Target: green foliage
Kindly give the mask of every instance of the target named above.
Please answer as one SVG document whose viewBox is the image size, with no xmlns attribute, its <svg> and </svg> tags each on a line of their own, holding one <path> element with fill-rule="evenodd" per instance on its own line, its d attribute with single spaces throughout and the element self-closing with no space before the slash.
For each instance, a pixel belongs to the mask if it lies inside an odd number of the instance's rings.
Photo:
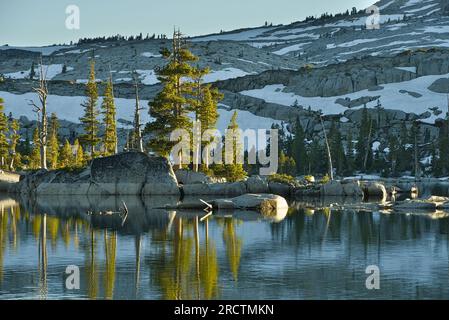
<svg viewBox="0 0 449 320">
<path fill-rule="evenodd" d="M 66 138 L 65 142 L 60 151 L 59 163 L 61 168 L 68 168 L 73 166 L 74 162 L 74 158 L 73 151 L 72 147 L 67 139 Z"/>
<path fill-rule="evenodd" d="M 355 162 L 357 169 L 365 171 L 369 169 L 372 163 L 373 154 L 372 151 L 372 141 L 371 141 L 373 126 L 373 122 L 371 118 L 368 113 L 366 106 L 362 110 L 362 118 L 359 130 L 359 135 L 356 146 L 356 157 Z"/>
<path fill-rule="evenodd" d="M 74 162 L 74 166 L 78 168 L 81 168 L 85 166 L 86 164 L 86 158 L 82 147 L 77 138 L 74 143 L 74 148 L 76 151 Z"/>
<path fill-rule="evenodd" d="M 10 142 L 9 149 L 9 157 L 10 155 L 9 164 L 9 169 L 13 171 L 15 167 L 20 167 L 21 165 L 21 155 L 17 150 L 17 146 L 19 142 L 20 138 L 19 129 L 20 129 L 18 120 L 12 120 L 10 126 L 10 133 L 9 138 Z"/>
<path fill-rule="evenodd" d="M 34 170 L 36 169 L 40 169 L 41 167 L 40 149 L 39 134 L 38 128 L 36 127 L 33 132 L 33 145 L 30 156 L 29 157 L 29 162 L 28 164 L 29 168 Z"/>
<path fill-rule="evenodd" d="M 55 113 L 51 113 L 50 124 L 50 129 L 49 146 L 47 150 L 48 156 L 48 160 L 50 164 L 50 169 L 54 170 L 58 168 L 59 148 L 59 144 L 58 133 L 59 125 L 57 117 Z"/>
<path fill-rule="evenodd" d="M 294 132 L 294 137 L 292 142 L 291 153 L 296 165 L 296 172 L 300 174 L 305 174 L 308 170 L 308 157 L 307 150 L 305 142 L 305 134 L 301 123 L 298 118 L 295 123 Z"/>
<path fill-rule="evenodd" d="M 7 159 L 9 155 L 9 145 L 7 139 L 7 134 L 9 130 L 8 127 L 8 120 L 3 110 L 4 110 L 3 99 L 0 98 L 0 155 L 1 163 L 0 161 L 1 168 L 6 169 L 7 167 Z"/>
<path fill-rule="evenodd" d="M 115 154 L 116 150 L 117 140 L 116 117 L 116 109 L 114 101 L 113 92 L 113 88 L 112 79 L 109 79 L 106 85 L 105 90 L 102 106 L 103 122 L 105 128 L 105 132 L 103 138 L 104 155 L 107 156 Z"/>
<path fill-rule="evenodd" d="M 336 170 L 338 175 L 343 175 L 347 170 L 347 164 L 346 157 L 343 145 L 342 136 L 340 131 L 335 121 L 333 121 L 329 132 L 329 141 L 332 158 L 333 166 Z"/>
<path fill-rule="evenodd" d="M 325 184 L 329 182 L 330 182 L 330 178 L 328 174 L 326 173 L 320 181 L 321 184 Z"/>
<path fill-rule="evenodd" d="M 163 156 L 168 157 L 176 141 L 170 141 L 170 134 L 177 129 L 184 129 L 189 130 L 191 127 L 191 122 L 188 116 L 188 112 L 192 110 L 189 105 L 187 96 L 192 95 L 192 82 L 185 80 L 192 76 L 194 69 L 189 63 L 197 60 L 197 57 L 192 54 L 185 46 L 182 41 L 175 32 L 172 50 L 164 49 L 160 52 L 168 61 L 166 65 L 157 71 L 158 79 L 162 82 L 163 88 L 149 104 L 149 112 L 154 121 L 147 124 L 146 131 L 152 134 L 149 142 L 149 146 L 151 150 Z"/>
<path fill-rule="evenodd" d="M 297 180 L 292 176 L 287 174 L 274 174 L 272 175 L 271 175 L 267 178 L 268 182 L 275 182 L 285 184 L 294 185 L 292 186 L 297 186 L 298 184 Z"/>
<path fill-rule="evenodd" d="M 238 181 L 244 179 L 247 175 L 243 167 L 243 144 L 242 146 L 240 131 L 237 122 L 237 111 L 234 111 L 233 116 L 232 116 L 226 132 L 225 143 L 223 150 L 226 151 L 227 148 L 228 152 L 225 152 L 225 162 L 224 167 L 226 180 L 231 182 Z M 233 151 L 229 155 L 229 150 Z"/>
<path fill-rule="evenodd" d="M 82 142 L 88 147 L 92 157 L 94 157 L 95 153 L 95 149 L 96 145 L 100 142 L 100 138 L 98 137 L 98 133 L 99 119 L 98 121 L 99 112 L 96 105 L 97 105 L 98 95 L 97 86 L 95 78 L 95 63 L 92 58 L 91 62 L 89 79 L 86 88 L 86 93 L 87 99 L 82 105 L 84 108 L 84 116 L 80 120 L 83 125 L 84 129 L 84 133 L 81 137 Z"/>
<path fill-rule="evenodd" d="M 296 176 L 296 163 L 294 159 L 285 155 L 283 151 L 281 151 L 279 158 L 279 164 L 278 171 L 280 174 L 284 174 L 292 176 Z"/>
</svg>

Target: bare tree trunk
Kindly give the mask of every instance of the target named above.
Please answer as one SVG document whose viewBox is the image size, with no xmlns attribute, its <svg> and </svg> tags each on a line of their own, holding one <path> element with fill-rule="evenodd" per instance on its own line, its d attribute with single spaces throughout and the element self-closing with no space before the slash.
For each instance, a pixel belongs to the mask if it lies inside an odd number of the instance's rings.
<svg viewBox="0 0 449 320">
<path fill-rule="evenodd" d="M 333 176 L 333 169 L 331 153 L 329 144 L 325 128 L 324 123 L 322 119 L 322 117 L 320 114 L 320 120 L 321 122 L 324 135 L 327 152 L 328 157 L 329 171 L 330 180 L 332 181 L 334 179 Z"/>
<path fill-rule="evenodd" d="M 41 168 L 43 169 L 47 169 L 47 161 L 46 157 L 47 143 L 47 129 L 48 125 L 47 112 L 46 108 L 47 106 L 47 99 L 48 93 L 46 77 L 46 73 L 43 69 L 43 62 L 41 57 L 40 67 L 39 80 L 39 87 L 32 89 L 37 93 L 39 100 L 40 104 L 38 105 L 31 101 L 30 100 L 30 105 L 34 106 L 34 112 L 36 112 L 39 120 L 39 113 L 40 117 L 41 127 L 38 126 L 39 136 Z"/>
</svg>

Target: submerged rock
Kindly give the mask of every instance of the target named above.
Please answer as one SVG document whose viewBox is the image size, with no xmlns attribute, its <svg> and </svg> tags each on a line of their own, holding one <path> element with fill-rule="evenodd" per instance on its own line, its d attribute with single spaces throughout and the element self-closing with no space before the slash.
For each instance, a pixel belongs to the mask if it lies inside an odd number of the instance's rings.
<svg viewBox="0 0 449 320">
<path fill-rule="evenodd" d="M 178 195 L 179 191 L 177 180 L 171 166 L 165 157 L 152 157 L 140 152 L 127 152 L 107 157 L 94 159 L 89 167 L 81 171 L 71 171 L 61 170 L 51 171 L 41 170 L 23 176 L 15 188 L 15 192 L 25 194 L 34 193 L 38 195 Z"/>
</svg>

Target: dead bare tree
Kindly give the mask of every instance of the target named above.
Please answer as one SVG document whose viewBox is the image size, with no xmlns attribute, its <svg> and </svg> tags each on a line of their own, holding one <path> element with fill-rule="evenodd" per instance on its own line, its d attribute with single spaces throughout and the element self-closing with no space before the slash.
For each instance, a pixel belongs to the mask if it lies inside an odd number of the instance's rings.
<svg viewBox="0 0 449 320">
<path fill-rule="evenodd" d="M 29 100 L 29 104 L 35 109 L 33 110 L 37 115 L 38 121 L 39 143 L 40 147 L 40 151 L 41 169 L 47 169 L 46 153 L 47 147 L 47 130 L 48 126 L 47 111 L 47 100 L 48 92 L 46 76 L 46 71 L 44 72 L 43 62 L 41 57 L 39 73 L 39 87 L 33 89 L 38 96 L 39 101 L 39 105 L 34 102 L 33 100 Z M 41 124 L 39 127 L 39 119 Z"/>
<path fill-rule="evenodd" d="M 326 147 L 327 151 L 329 168 L 329 175 L 331 182 L 333 179 L 333 169 L 331 152 L 327 136 L 321 112 L 320 115 L 319 115 L 323 131 L 325 142 Z"/>
</svg>

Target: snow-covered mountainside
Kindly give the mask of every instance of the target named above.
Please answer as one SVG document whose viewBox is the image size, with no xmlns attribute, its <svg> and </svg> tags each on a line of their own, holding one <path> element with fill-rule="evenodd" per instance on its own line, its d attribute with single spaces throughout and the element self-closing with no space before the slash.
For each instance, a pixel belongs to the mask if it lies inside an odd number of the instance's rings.
<svg viewBox="0 0 449 320">
<path fill-rule="evenodd" d="M 229 109 L 240 109 L 239 121 L 243 129 L 264 127 L 280 121 L 291 122 L 299 117 L 309 134 L 319 134 L 318 111 L 325 115 L 326 125 L 330 126 L 330 119 L 339 119 L 344 133 L 357 130 L 362 107 L 366 105 L 379 117 L 380 124 L 396 130 L 400 123 L 420 120 L 430 137 L 437 136 L 439 120 L 447 113 L 447 94 L 449 90 L 449 0 L 381 0 L 367 11 L 361 10 L 284 25 L 258 27 L 202 36 L 189 39 L 191 50 L 200 57 L 199 66 L 209 66 L 212 71 L 204 81 L 217 85 L 225 94 L 221 109 L 220 129 L 224 129 L 230 113 Z M 124 124 L 132 120 L 133 93 L 132 71 L 137 70 L 141 84 L 141 98 L 146 101 L 151 100 L 160 87 L 155 72 L 164 62 L 159 50 L 172 44 L 169 39 L 155 40 L 103 42 L 81 45 L 20 48 L 4 46 L 0 47 L 0 72 L 5 80 L 0 83 L 0 97 L 4 98 L 6 110 L 16 117 L 25 116 L 32 120 L 31 108 L 26 101 L 30 99 L 33 83 L 29 79 L 31 66 L 42 53 L 44 65 L 48 68 L 51 98 L 49 108 L 58 112 L 60 118 L 76 123 L 82 111 L 80 105 L 87 76 L 89 58 L 95 57 L 97 78 L 105 80 L 111 73 L 116 84 L 115 94 L 119 99 L 119 116 Z M 382 144 L 385 137 L 379 136 L 379 140 Z M 372 23 L 379 25 L 372 29 Z"/>
</svg>

